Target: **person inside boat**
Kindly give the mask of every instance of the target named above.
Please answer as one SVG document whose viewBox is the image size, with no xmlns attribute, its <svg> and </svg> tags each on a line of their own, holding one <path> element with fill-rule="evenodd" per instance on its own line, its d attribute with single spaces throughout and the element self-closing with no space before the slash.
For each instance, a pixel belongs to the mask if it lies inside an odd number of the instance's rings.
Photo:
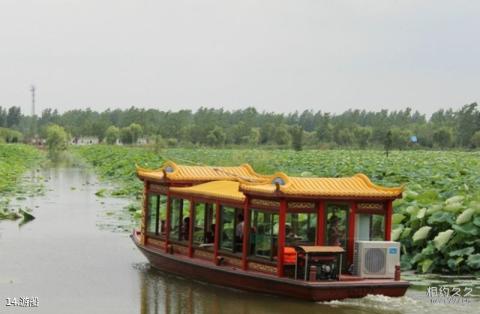
<svg viewBox="0 0 480 314">
<path fill-rule="evenodd" d="M 235 230 L 235 245 L 236 251 L 240 251 L 242 250 L 243 236 L 244 222 L 244 218 L 243 214 L 239 213 L 237 217 L 237 224 Z"/>
<path fill-rule="evenodd" d="M 189 239 L 189 233 L 190 219 L 189 217 L 185 217 L 183 221 L 183 224 L 181 228 L 181 239 L 184 240 L 188 241 Z"/>
<path fill-rule="evenodd" d="M 299 245 L 301 240 L 302 240 L 302 237 L 296 234 L 293 229 L 289 223 L 288 222 L 285 226 L 286 245 L 290 246 L 294 246 Z"/>
<path fill-rule="evenodd" d="M 161 221 L 160 230 L 161 234 L 163 234 L 163 236 L 166 232 L 166 222 L 163 218 Z"/>
<path fill-rule="evenodd" d="M 210 230 L 205 234 L 205 239 L 206 243 L 214 243 L 215 233 L 215 224 L 211 224 Z"/>
</svg>

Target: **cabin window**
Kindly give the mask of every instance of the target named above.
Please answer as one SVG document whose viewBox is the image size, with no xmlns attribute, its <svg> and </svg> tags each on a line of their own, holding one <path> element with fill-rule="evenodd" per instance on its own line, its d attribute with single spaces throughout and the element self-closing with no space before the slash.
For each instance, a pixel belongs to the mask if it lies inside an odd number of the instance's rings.
<svg viewBox="0 0 480 314">
<path fill-rule="evenodd" d="M 252 209 L 251 212 L 251 222 L 252 230 L 250 233 L 250 255 L 266 259 L 273 260 L 277 253 L 278 225 L 278 214 Z"/>
<path fill-rule="evenodd" d="M 327 245 L 336 246 L 340 246 L 346 249 L 347 238 L 348 228 L 348 216 L 349 206 L 346 204 L 328 204 L 326 210 L 326 221 L 327 225 L 326 232 L 326 241 Z"/>
<path fill-rule="evenodd" d="M 195 203 L 195 212 L 194 216 L 195 218 L 193 243 L 200 245 L 214 242 L 215 226 L 215 212 L 212 204 L 206 203 Z"/>
<path fill-rule="evenodd" d="M 287 213 L 286 217 L 285 236 L 285 245 L 287 246 L 310 245 L 314 245 L 316 241 L 317 221 L 317 214 L 313 213 Z"/>
<path fill-rule="evenodd" d="M 233 252 L 233 245 L 235 233 L 234 223 L 235 217 L 235 209 L 231 207 L 222 206 L 221 208 L 220 221 L 221 219 L 220 226 L 220 238 L 219 245 L 220 249 L 228 250 Z"/>
<path fill-rule="evenodd" d="M 147 232 L 151 234 L 160 235 L 164 235 L 165 230 L 166 208 L 166 197 L 159 195 L 150 194 L 148 197 L 147 225 Z"/>
<path fill-rule="evenodd" d="M 183 241 L 188 241 L 189 237 L 189 229 L 190 219 L 189 215 L 190 209 L 190 201 L 183 199 L 172 198 L 171 203 L 171 212 L 170 219 L 171 217 L 170 232 L 170 239 L 174 240 Z"/>
<path fill-rule="evenodd" d="M 383 241 L 385 233 L 385 223 L 384 215 L 372 214 L 356 214 L 356 240 L 373 241 Z"/>
</svg>

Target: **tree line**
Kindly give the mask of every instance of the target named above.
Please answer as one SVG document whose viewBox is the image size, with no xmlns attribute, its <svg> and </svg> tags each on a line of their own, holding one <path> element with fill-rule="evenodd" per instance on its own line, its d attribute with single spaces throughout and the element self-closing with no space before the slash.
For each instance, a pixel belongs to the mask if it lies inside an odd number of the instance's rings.
<svg viewBox="0 0 480 314">
<path fill-rule="evenodd" d="M 253 107 L 232 111 L 202 107 L 196 111 L 186 110 L 166 111 L 133 107 L 124 110 L 118 109 L 100 112 L 89 109 L 77 109 L 68 111 L 61 114 L 55 109 L 44 109 L 39 117 L 25 116 L 18 107 L 0 108 L 0 126 L 23 133 L 25 139 L 32 138 L 34 132 L 45 139 L 48 126 L 54 124 L 61 126 L 73 137 L 93 136 L 106 143 L 114 143 L 119 141 L 126 144 L 134 143 L 140 138 L 171 146 L 186 146 L 197 145 L 218 147 L 229 146 L 267 146 L 290 147 L 299 150 L 303 147 L 319 148 L 354 147 L 362 148 L 373 147 L 383 147 L 387 143 L 393 149 L 405 149 L 411 147 L 436 148 L 444 149 L 453 148 L 480 148 L 480 113 L 477 103 L 464 105 L 460 110 L 446 109 L 438 110 L 428 118 L 423 114 L 410 108 L 397 111 L 383 111 L 349 110 L 339 114 L 333 114 L 321 111 L 308 110 L 290 113 L 259 112 Z"/>
</svg>

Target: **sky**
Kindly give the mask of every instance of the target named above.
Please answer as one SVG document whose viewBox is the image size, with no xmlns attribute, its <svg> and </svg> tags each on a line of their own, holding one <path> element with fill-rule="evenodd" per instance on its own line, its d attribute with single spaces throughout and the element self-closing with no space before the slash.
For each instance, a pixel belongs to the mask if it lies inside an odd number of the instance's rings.
<svg viewBox="0 0 480 314">
<path fill-rule="evenodd" d="M 429 114 L 441 108 L 457 108 L 479 100 L 480 86 L 480 1 L 404 0 L 240 0 L 150 0 L 0 0 L 0 106 L 20 106 L 25 113 L 31 112 L 30 84 L 35 84 L 37 91 L 37 113 L 48 106 L 62 111 L 89 107 L 101 111 L 109 108 L 126 108 L 133 106 L 164 110 L 197 109 L 202 106 L 233 110 L 254 106 L 260 111 L 289 112 L 308 109 L 337 113 L 350 109 L 378 110 L 382 109 L 397 110 L 411 107 L 423 113 Z"/>
</svg>

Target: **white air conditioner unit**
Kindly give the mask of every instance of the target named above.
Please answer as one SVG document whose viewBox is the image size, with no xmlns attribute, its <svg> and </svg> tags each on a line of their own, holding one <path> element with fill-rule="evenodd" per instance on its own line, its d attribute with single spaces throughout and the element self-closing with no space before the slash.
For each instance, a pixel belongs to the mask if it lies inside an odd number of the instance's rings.
<svg viewBox="0 0 480 314">
<path fill-rule="evenodd" d="M 400 243 L 391 241 L 355 241 L 354 262 L 354 275 L 364 278 L 394 278 L 395 274 L 395 266 L 400 264 Z"/>
</svg>

